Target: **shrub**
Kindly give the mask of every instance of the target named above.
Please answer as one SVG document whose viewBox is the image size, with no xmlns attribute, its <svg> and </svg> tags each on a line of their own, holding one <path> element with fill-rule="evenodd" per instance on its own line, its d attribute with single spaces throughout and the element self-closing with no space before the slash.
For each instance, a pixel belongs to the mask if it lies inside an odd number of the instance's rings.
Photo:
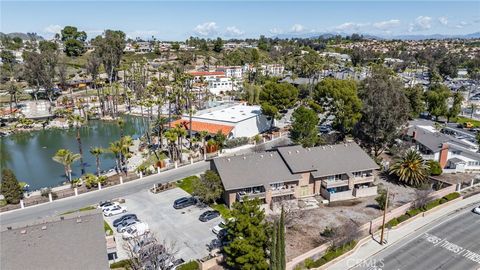
<svg viewBox="0 0 480 270">
<path fill-rule="evenodd" d="M 321 236 L 326 237 L 331 237 L 335 235 L 335 228 L 332 228 L 327 226 L 324 230 L 324 231 L 320 233 Z"/>
<path fill-rule="evenodd" d="M 175 269 L 179 270 L 196 270 L 200 269 L 199 266 L 198 262 L 193 260 L 180 266 Z"/>
<path fill-rule="evenodd" d="M 397 218 L 393 218 L 393 219 L 386 223 L 386 227 L 393 227 L 397 226 L 399 222 L 398 222 Z"/>
<path fill-rule="evenodd" d="M 237 137 L 239 138 L 234 138 L 225 142 L 225 148 L 233 148 L 248 144 L 249 142 L 249 138 L 247 137 Z"/>
<path fill-rule="evenodd" d="M 382 189 L 378 191 L 378 195 L 379 194 L 375 199 L 378 204 L 379 208 L 382 210 L 384 210 L 385 206 L 385 202 L 387 198 L 386 190 Z M 390 201 L 389 199 L 388 205 L 390 205 Z"/>
<path fill-rule="evenodd" d="M 4 198 L 7 203 L 14 204 L 18 204 L 23 197 L 23 191 L 15 175 L 12 170 L 7 169 L 3 169 L 5 170 L 2 170 L 1 192 L 4 196 Z"/>
<path fill-rule="evenodd" d="M 423 210 L 426 211 L 430 210 L 435 207 L 439 205 L 440 203 L 440 199 L 435 199 L 437 200 L 434 200 L 430 202 L 425 205 Z"/>
<path fill-rule="evenodd" d="M 439 162 L 434 160 L 430 160 L 428 163 L 430 174 L 431 175 L 436 176 L 442 174 L 443 171 L 442 170 L 441 166 Z"/>
<path fill-rule="evenodd" d="M 450 201 L 456 199 L 460 197 L 460 194 L 457 192 L 453 192 L 455 193 L 451 193 L 443 197 L 444 198 L 448 201 Z"/>
<path fill-rule="evenodd" d="M 402 215 L 398 217 L 397 218 L 398 223 L 404 222 L 405 221 L 410 218 L 410 216 L 406 214 Z"/>
<path fill-rule="evenodd" d="M 51 188 L 44 188 L 42 189 L 41 190 L 41 196 L 48 198 L 50 196 L 47 194 L 51 193 L 52 195 L 52 199 L 54 200 L 58 198 L 58 196 L 54 191 L 53 193 Z"/>
<path fill-rule="evenodd" d="M 449 200 L 444 197 L 442 197 L 439 202 L 441 204 L 445 204 L 443 203 L 449 202 L 447 201 Z"/>
<path fill-rule="evenodd" d="M 421 210 L 416 208 L 414 209 L 408 210 L 406 214 L 410 217 L 411 217 L 415 216 L 421 212 Z"/>
<path fill-rule="evenodd" d="M 305 260 L 305 266 L 308 268 L 314 268 L 319 267 L 328 262 L 340 256 L 354 248 L 356 244 L 356 241 L 351 241 L 339 247 L 333 247 L 335 246 L 330 247 L 325 253 L 319 260 L 315 261 L 309 265 L 311 267 L 307 267 L 307 260 Z"/>
<path fill-rule="evenodd" d="M 311 258 L 307 258 L 304 262 L 305 267 L 308 269 L 313 268 L 314 266 L 315 261 Z"/>
<path fill-rule="evenodd" d="M 110 267 L 111 269 L 120 268 L 126 268 L 128 269 L 131 263 L 132 262 L 128 259 L 123 259 L 125 260 L 122 260 L 115 262 L 111 264 L 110 263 Z"/>
</svg>

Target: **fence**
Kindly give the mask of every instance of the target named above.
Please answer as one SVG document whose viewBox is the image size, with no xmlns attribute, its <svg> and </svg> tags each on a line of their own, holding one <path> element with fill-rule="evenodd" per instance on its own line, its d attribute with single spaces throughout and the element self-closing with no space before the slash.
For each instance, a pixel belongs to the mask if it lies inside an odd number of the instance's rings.
<svg viewBox="0 0 480 270">
<path fill-rule="evenodd" d="M 325 243 L 309 251 L 294 258 L 287 263 L 287 269 L 293 269 L 296 265 L 300 264 L 306 260 L 306 259 L 311 258 L 315 260 L 320 258 L 324 253 L 330 246 L 330 243 Z M 359 234 L 365 234 L 367 233 L 372 234 L 379 229 L 382 224 L 383 220 L 383 216 L 381 216 L 374 219 L 369 222 L 364 224 L 359 227 Z M 386 215 L 386 222 L 387 222 L 404 214 L 410 209 L 411 209 L 414 203 L 410 202 L 389 211 Z M 451 193 L 455 192 L 456 187 L 453 185 L 431 193 L 429 197 L 431 201 L 432 200 L 439 198 Z"/>
</svg>

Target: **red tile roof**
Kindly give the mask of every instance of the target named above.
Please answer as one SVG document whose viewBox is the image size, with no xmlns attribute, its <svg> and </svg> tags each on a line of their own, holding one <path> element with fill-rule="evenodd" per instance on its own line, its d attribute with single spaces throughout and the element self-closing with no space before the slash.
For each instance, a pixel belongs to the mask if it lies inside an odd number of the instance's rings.
<svg viewBox="0 0 480 270">
<path fill-rule="evenodd" d="M 195 121 L 192 121 L 192 130 L 198 132 L 202 131 L 206 131 L 210 133 L 211 134 L 215 134 L 220 130 L 224 135 L 228 136 L 233 129 L 235 127 L 233 126 L 216 124 L 198 121 L 193 120 Z M 180 120 L 176 120 L 171 123 L 172 127 L 175 126 L 179 124 L 183 126 L 184 128 L 189 129 L 189 121 L 184 119 L 178 119 Z"/>
<path fill-rule="evenodd" d="M 190 75 L 197 76 L 223 76 L 226 74 L 223 72 L 207 72 L 201 71 L 197 72 L 193 71 L 195 72 L 189 72 Z"/>
</svg>

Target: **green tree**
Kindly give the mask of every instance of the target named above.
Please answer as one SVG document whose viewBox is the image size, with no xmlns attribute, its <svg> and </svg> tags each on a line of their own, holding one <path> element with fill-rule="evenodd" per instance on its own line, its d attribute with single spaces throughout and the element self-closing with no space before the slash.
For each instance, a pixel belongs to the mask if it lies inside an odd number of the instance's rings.
<svg viewBox="0 0 480 270">
<path fill-rule="evenodd" d="M 444 85 L 436 83 L 431 86 L 429 90 L 425 94 L 425 99 L 427 103 L 427 110 L 431 116 L 435 116 L 437 121 L 439 116 L 446 116 L 448 112 L 448 108 L 447 101 L 450 96 L 450 90 Z"/>
<path fill-rule="evenodd" d="M 405 88 L 405 96 L 407 97 L 410 107 L 409 105 L 410 118 L 414 119 L 415 118 L 419 117 L 419 115 L 423 112 L 425 108 L 424 99 L 423 87 L 418 84 L 412 87 Z"/>
<path fill-rule="evenodd" d="M 64 44 L 64 51 L 67 56 L 80 56 L 85 52 L 84 43 L 87 39 L 87 35 L 85 31 L 78 31 L 77 27 L 71 26 L 65 26 L 61 31 L 61 39 Z"/>
<path fill-rule="evenodd" d="M 214 51 L 218 53 L 222 51 L 223 49 L 223 41 L 219 36 L 215 41 L 213 47 L 213 51 Z"/>
<path fill-rule="evenodd" d="M 464 99 L 463 95 L 459 92 L 457 91 L 453 96 L 453 101 L 452 106 L 448 109 L 447 114 L 447 122 L 451 122 L 450 121 L 451 118 L 455 118 L 459 115 L 461 111 L 461 107 Z"/>
<path fill-rule="evenodd" d="M 106 30 L 103 36 L 97 36 L 92 42 L 95 47 L 95 51 L 98 55 L 102 61 L 105 71 L 107 74 L 110 84 L 117 79 L 117 70 L 120 65 L 121 60 L 126 43 L 125 38 L 125 33 L 121 31 L 110 30 Z"/>
<path fill-rule="evenodd" d="M 319 118 L 316 112 L 304 106 L 300 106 L 293 112 L 292 117 L 292 126 L 290 130 L 290 137 L 294 143 L 300 144 L 304 147 L 311 147 L 317 144 L 318 140 L 318 131 L 317 127 L 319 120 Z"/>
<path fill-rule="evenodd" d="M 62 164 L 64 166 L 65 174 L 72 187 L 73 187 L 73 183 L 71 175 L 72 170 L 71 169 L 71 165 L 80 158 L 80 154 L 75 154 L 70 151 L 71 150 L 65 149 L 59 149 L 56 153 L 52 158 L 55 162 Z"/>
<path fill-rule="evenodd" d="M 398 136 L 400 129 L 406 122 L 408 118 L 408 101 L 403 90 L 403 83 L 399 80 L 395 78 L 386 69 L 375 67 L 371 76 L 365 79 L 361 84 L 359 90 L 359 96 L 362 101 L 362 117 L 357 126 L 356 135 L 362 139 L 365 146 L 372 150 L 377 158 L 391 142 Z"/>
<path fill-rule="evenodd" d="M 285 213 L 283 207 L 282 208 L 280 218 L 279 220 L 274 222 L 273 225 L 272 239 L 272 243 L 270 251 L 270 269 L 275 270 L 286 270 L 285 243 L 285 223 L 284 225 Z"/>
<path fill-rule="evenodd" d="M 274 119 L 279 117 L 279 112 L 293 107 L 298 97 L 298 89 L 292 85 L 287 83 L 282 83 L 268 82 L 263 88 L 259 96 L 261 104 L 262 112 L 266 115 L 272 118 L 272 126 L 274 122 Z"/>
<path fill-rule="evenodd" d="M 418 152 L 416 150 L 410 149 L 403 157 L 395 162 L 391 167 L 389 173 L 398 177 L 399 181 L 400 181 L 413 186 L 420 186 L 427 178 L 429 174 L 429 167 Z"/>
<path fill-rule="evenodd" d="M 268 232 L 268 225 L 265 220 L 265 213 L 260 207 L 260 202 L 258 198 L 253 200 L 245 200 L 241 203 L 236 201 L 233 205 L 232 214 L 233 219 L 227 223 L 227 236 L 228 244 L 223 248 L 226 256 L 226 262 L 229 268 L 238 269 L 256 269 L 260 270 L 269 268 L 267 251 L 270 246 Z"/>
<path fill-rule="evenodd" d="M 100 156 L 106 151 L 103 148 L 99 147 L 93 147 L 90 149 L 90 153 L 94 156 L 95 156 L 96 160 L 96 164 L 97 176 L 100 176 Z"/>
<path fill-rule="evenodd" d="M 317 84 L 314 93 L 314 99 L 320 104 L 329 109 L 329 113 L 335 115 L 334 126 L 344 134 L 350 132 L 361 117 L 362 102 L 358 96 L 356 82 L 351 80 L 342 80 L 331 78 L 327 78 Z"/>
<path fill-rule="evenodd" d="M 203 202 L 208 203 L 213 203 L 221 197 L 224 191 L 223 186 L 221 180 L 219 176 L 215 171 L 207 170 L 201 177 L 200 179 L 196 179 L 193 184 L 193 194 L 199 197 Z"/>
<path fill-rule="evenodd" d="M 70 114 L 69 118 L 68 119 L 69 124 L 75 127 L 76 133 L 76 138 L 79 150 L 80 159 L 81 167 L 81 173 L 84 174 L 85 172 L 85 165 L 83 161 L 83 151 L 80 130 L 81 126 L 87 122 L 84 118 L 79 115 L 75 114 Z"/>
<path fill-rule="evenodd" d="M 377 203 L 380 210 L 384 210 L 385 208 L 385 203 L 387 199 L 387 191 L 384 189 L 379 189 L 378 194 L 378 195 L 375 199 Z M 390 205 L 390 198 L 388 198 L 389 200 L 388 205 Z"/>
<path fill-rule="evenodd" d="M 23 193 L 22 188 L 17 179 L 14 173 L 9 169 L 3 169 L 2 171 L 1 188 L 1 192 L 4 196 L 7 203 L 12 204 L 18 204 L 23 197 Z"/>
</svg>

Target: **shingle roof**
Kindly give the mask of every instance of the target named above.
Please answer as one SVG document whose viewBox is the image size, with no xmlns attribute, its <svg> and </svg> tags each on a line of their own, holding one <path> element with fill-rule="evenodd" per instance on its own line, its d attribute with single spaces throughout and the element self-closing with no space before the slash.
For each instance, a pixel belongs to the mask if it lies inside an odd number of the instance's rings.
<svg viewBox="0 0 480 270">
<path fill-rule="evenodd" d="M 222 180 L 225 190 L 233 190 L 242 188 L 260 186 L 278 182 L 284 182 L 297 180 L 301 177 L 298 175 L 293 175 L 289 170 L 283 161 L 278 152 L 273 151 L 271 152 L 256 153 L 247 155 L 228 157 L 217 158 L 213 160 L 214 165 Z"/>
<path fill-rule="evenodd" d="M 338 174 L 349 173 L 358 171 L 378 169 L 380 167 L 355 143 L 350 143 L 346 144 L 341 144 L 325 146 L 321 146 L 310 148 L 304 148 L 300 146 L 291 146 L 278 148 L 278 151 L 283 159 L 293 173 L 307 172 L 311 171 L 313 177 L 319 177 Z"/>
<path fill-rule="evenodd" d="M 64 216 L 63 220 L 59 217 L 52 218 L 39 222 L 14 226 L 10 230 L 2 227 L 0 234 L 0 243 L 3 248 L 0 254 L 0 269 L 4 270 L 29 269 L 51 269 L 55 270 L 74 269 L 82 270 L 91 269 L 109 269 L 106 246 L 106 240 L 103 225 L 103 217 L 99 210 L 80 212 Z"/>
<path fill-rule="evenodd" d="M 202 131 L 206 131 L 210 133 L 211 134 L 215 134 L 220 130 L 224 135 L 228 136 L 233 129 L 234 128 L 233 126 L 210 123 L 199 121 L 192 120 L 192 130 L 198 132 Z M 190 121 L 182 119 L 178 119 L 180 120 L 176 120 L 171 123 L 172 127 L 173 127 L 179 124 L 183 126 L 184 128 L 189 129 L 189 127 Z"/>
<path fill-rule="evenodd" d="M 448 135 L 438 132 L 432 132 L 420 126 L 412 126 L 407 130 L 407 135 L 414 137 L 414 140 L 424 146 L 430 150 L 434 152 L 439 152 L 442 148 L 442 144 L 445 143 L 451 144 L 455 144 L 461 147 L 468 148 L 472 147 L 467 143 Z M 415 131 L 415 135 L 413 134 Z"/>
</svg>

